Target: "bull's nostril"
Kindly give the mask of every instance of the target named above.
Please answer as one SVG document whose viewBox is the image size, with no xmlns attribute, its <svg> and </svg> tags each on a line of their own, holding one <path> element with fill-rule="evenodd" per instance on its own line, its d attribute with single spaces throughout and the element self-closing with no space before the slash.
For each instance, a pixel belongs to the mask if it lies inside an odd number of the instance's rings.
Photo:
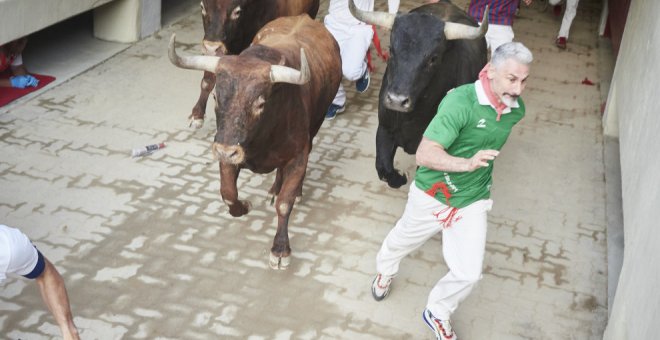
<svg viewBox="0 0 660 340">
<path fill-rule="evenodd" d="M 212 55 L 210 54 L 215 54 L 218 49 L 219 45 L 215 43 L 209 42 L 205 42 L 204 41 L 203 46 L 206 54 Z"/>
<path fill-rule="evenodd" d="M 407 98 L 402 101 L 402 106 L 406 108 L 410 107 L 410 102 L 409 98 Z"/>
</svg>

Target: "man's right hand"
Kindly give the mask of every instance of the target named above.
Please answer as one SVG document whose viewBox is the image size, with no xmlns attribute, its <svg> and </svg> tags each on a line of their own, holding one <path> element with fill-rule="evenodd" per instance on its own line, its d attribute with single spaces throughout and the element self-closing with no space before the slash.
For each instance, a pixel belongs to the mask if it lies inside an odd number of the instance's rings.
<svg viewBox="0 0 660 340">
<path fill-rule="evenodd" d="M 499 155 L 499 151 L 495 150 L 479 150 L 473 157 L 469 159 L 468 171 L 473 171 L 481 167 L 488 167 L 489 165 L 488 161 L 492 161 Z"/>
<path fill-rule="evenodd" d="M 34 87 L 38 86 L 39 80 L 33 76 L 31 75 L 18 75 L 20 76 L 16 76 L 10 77 L 10 82 L 12 86 L 13 87 L 22 89 L 28 86 L 30 86 Z"/>
</svg>

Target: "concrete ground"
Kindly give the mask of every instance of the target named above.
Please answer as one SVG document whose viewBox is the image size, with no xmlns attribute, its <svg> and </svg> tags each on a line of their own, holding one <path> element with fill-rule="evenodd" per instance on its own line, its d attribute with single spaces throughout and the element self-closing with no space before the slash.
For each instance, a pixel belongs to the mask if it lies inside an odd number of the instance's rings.
<svg viewBox="0 0 660 340">
<path fill-rule="evenodd" d="M 182 19 L 136 44 L 123 46 L 107 60 L 0 111 L 0 222 L 21 228 L 62 273 L 66 281 L 75 318 L 84 339 L 432 339 L 420 316 L 430 289 L 445 272 L 439 234 L 403 261 L 389 298 L 376 303 L 369 294 L 375 255 L 382 241 L 403 210 L 408 186 L 394 191 L 378 180 L 374 169 L 377 98 L 384 64 L 378 62 L 369 91 L 361 95 L 350 91 L 347 111 L 334 120 L 323 124 L 311 155 L 302 203 L 296 205 L 289 225 L 293 259 L 289 271 L 275 271 L 268 268 L 267 257 L 275 230 L 275 212 L 265 199 L 274 177 L 243 173 L 239 181 L 241 198 L 251 200 L 254 209 L 245 217 L 231 218 L 219 195 L 218 167 L 209 150 L 216 124 L 212 112 L 201 130 L 191 130 L 185 123 L 197 96 L 201 72 L 177 69 L 168 62 L 165 49 L 170 35 L 176 31 L 181 53 L 198 53 L 202 27 L 195 3 L 189 2 Z M 606 325 L 607 308 L 606 214 L 600 86 L 609 80 L 599 66 L 604 64 L 601 41 L 597 36 L 600 0 L 582 0 L 566 51 L 558 50 L 553 43 L 560 21 L 538 2 L 523 8 L 514 25 L 516 39 L 528 45 L 536 56 L 525 98 L 528 116 L 517 126 L 497 159 L 483 280 L 452 318 L 460 339 L 599 339 Z M 0 335 L 10 339 L 48 339 L 60 336 L 57 327 L 41 301 L 36 286 L 25 279 L 8 280 L 0 292 Z M 165 141 L 169 146 L 138 160 L 129 157 L 132 148 Z M 398 152 L 396 167 L 414 173 L 414 157 Z M 403 1 L 404 11 L 421 4 L 422 0 Z M 85 61 L 85 54 L 70 56 L 69 64 Z M 320 18 L 327 10 L 327 1 L 322 1 Z M 581 84 L 586 77 L 596 85 Z"/>
</svg>

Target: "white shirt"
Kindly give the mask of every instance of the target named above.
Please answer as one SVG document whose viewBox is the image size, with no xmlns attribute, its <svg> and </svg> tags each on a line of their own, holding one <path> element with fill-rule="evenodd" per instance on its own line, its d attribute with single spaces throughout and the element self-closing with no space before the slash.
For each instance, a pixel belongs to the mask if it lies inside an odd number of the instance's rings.
<svg viewBox="0 0 660 340">
<path fill-rule="evenodd" d="M 337 24 L 344 25 L 357 25 L 362 23 L 352 16 L 348 7 L 348 0 L 331 0 L 329 5 L 327 18 L 335 25 Z M 355 0 L 355 4 L 359 10 L 374 11 L 374 0 Z M 388 9 L 389 13 L 395 13 L 398 11 L 400 0 L 388 0 Z"/>
<path fill-rule="evenodd" d="M 20 275 L 26 275 L 32 272 L 37 264 L 38 258 L 38 254 L 36 249 L 26 235 L 23 234 L 20 230 L 0 224 L 0 282 L 4 281 L 8 273 Z"/>
</svg>

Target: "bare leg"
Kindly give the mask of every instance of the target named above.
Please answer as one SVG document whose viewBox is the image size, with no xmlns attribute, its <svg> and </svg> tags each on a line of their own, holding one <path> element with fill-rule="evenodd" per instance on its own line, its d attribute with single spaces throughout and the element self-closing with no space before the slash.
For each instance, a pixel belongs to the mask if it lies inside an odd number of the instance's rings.
<svg viewBox="0 0 660 340">
<path fill-rule="evenodd" d="M 45 267 L 44 271 L 36 280 L 40 290 L 42 298 L 55 318 L 62 332 L 63 339 L 68 340 L 72 340 L 79 339 L 78 331 L 73 321 L 68 296 L 63 279 L 51 262 L 44 258 L 45 262 Z"/>
</svg>

